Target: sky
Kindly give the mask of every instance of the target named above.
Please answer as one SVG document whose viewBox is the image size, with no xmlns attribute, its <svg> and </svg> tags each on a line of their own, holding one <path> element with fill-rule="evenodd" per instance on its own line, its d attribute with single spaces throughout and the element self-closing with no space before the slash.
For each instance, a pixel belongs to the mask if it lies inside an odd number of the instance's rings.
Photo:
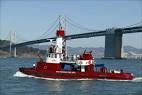
<svg viewBox="0 0 142 95">
<path fill-rule="evenodd" d="M 53 22 L 57 19 L 59 15 L 65 16 L 69 18 L 73 21 L 81 25 L 90 29 L 99 30 L 104 30 L 112 27 L 117 28 L 126 27 L 142 21 L 142 1 L 140 0 L 0 0 L 0 39 L 7 39 L 9 38 L 9 34 L 12 30 L 12 32 L 16 32 L 17 38 L 17 42 L 27 41 L 32 40 L 34 40 L 40 37 L 43 33 L 47 31 L 46 36 L 47 38 L 53 36 L 54 36 L 56 31 L 51 31 L 47 32 Z M 105 45 L 105 38 L 106 37 L 102 36 L 100 37 L 96 37 L 84 39 L 79 39 L 68 41 L 68 45 L 72 46 L 73 47 L 104 47 Z M 129 45 L 133 46 L 137 48 L 142 48 L 142 33 L 129 33 L 131 34 L 127 34 L 123 35 L 123 45 Z M 67 34 L 72 34 L 88 32 L 89 31 L 85 30 L 78 29 L 72 26 L 67 24 L 66 33 Z"/>
</svg>

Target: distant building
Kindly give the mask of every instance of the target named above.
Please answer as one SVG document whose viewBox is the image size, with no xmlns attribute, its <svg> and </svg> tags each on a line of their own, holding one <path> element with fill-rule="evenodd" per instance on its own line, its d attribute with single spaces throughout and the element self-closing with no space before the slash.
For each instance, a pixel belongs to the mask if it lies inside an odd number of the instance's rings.
<svg viewBox="0 0 142 95">
<path fill-rule="evenodd" d="M 140 59 L 142 59 L 142 54 L 137 54 L 133 52 L 129 52 L 128 55 L 129 58 Z"/>
</svg>

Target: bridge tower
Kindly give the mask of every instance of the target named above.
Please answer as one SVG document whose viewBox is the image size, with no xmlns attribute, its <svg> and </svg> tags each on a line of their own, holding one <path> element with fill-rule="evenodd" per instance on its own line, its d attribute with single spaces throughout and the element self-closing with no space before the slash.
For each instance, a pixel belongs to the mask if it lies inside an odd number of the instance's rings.
<svg viewBox="0 0 142 95">
<path fill-rule="evenodd" d="M 16 44 L 16 32 L 10 32 L 10 47 L 9 48 L 10 56 L 16 57 L 17 56 L 16 51 L 16 47 L 12 48 L 12 46 L 11 48 L 12 44 Z M 12 51 L 13 49 L 13 53 Z"/>
<path fill-rule="evenodd" d="M 10 40 L 9 47 L 9 56 L 13 55 L 12 54 L 12 47 L 11 49 L 12 43 L 12 32 L 10 32 L 10 38 L 9 42 Z"/>
<path fill-rule="evenodd" d="M 122 43 L 122 31 L 121 33 L 122 30 L 117 29 L 116 31 L 113 27 L 112 29 L 108 29 L 106 30 L 105 41 L 105 49 L 104 58 L 113 58 L 120 59 L 121 57 Z"/>
<path fill-rule="evenodd" d="M 14 32 L 14 44 L 16 44 L 16 32 Z M 14 57 L 18 56 L 17 55 L 16 51 L 16 47 L 14 47 Z"/>
</svg>

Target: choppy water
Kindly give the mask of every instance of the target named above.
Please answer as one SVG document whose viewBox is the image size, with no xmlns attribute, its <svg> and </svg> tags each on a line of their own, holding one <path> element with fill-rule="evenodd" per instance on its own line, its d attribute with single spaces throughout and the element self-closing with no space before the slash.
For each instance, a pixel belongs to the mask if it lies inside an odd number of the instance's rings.
<svg viewBox="0 0 142 95">
<path fill-rule="evenodd" d="M 129 72 L 133 72 L 136 77 L 135 79 L 131 81 L 127 81 L 105 80 L 53 80 L 41 79 L 28 76 L 22 74 L 18 72 L 17 71 L 19 67 L 28 67 L 30 66 L 37 61 L 37 59 L 11 58 L 0 58 L 0 95 L 142 95 L 142 60 L 96 60 L 97 63 L 100 64 L 104 63 L 106 66 L 112 69 L 124 69 L 124 70 Z"/>
</svg>

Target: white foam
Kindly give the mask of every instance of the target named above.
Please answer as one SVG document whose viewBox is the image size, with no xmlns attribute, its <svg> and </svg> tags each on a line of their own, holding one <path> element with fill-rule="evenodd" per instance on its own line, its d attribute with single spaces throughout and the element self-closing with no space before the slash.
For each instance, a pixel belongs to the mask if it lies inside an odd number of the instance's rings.
<svg viewBox="0 0 142 95">
<path fill-rule="evenodd" d="M 27 75 L 19 71 L 18 71 L 12 76 L 17 77 L 34 77 L 30 75 Z"/>
<path fill-rule="evenodd" d="M 119 80 L 107 79 L 98 79 L 96 80 L 105 81 L 132 81 L 130 80 Z"/>
<path fill-rule="evenodd" d="M 137 77 L 132 80 L 134 82 L 142 82 L 142 77 Z"/>
<path fill-rule="evenodd" d="M 95 80 L 108 81 L 124 81 L 137 82 L 142 82 L 142 77 L 137 77 L 132 80 L 119 80 L 105 79 L 90 79 L 86 78 L 82 79 L 59 79 L 47 78 L 37 77 L 30 75 L 25 74 L 19 71 L 18 71 L 12 76 L 17 77 L 32 77 L 38 79 L 52 80 L 60 81 L 64 81 L 75 80 Z"/>
<path fill-rule="evenodd" d="M 107 81 L 118 81 L 131 82 L 142 82 L 142 77 L 137 77 L 132 80 L 119 80 L 107 79 L 98 79 L 96 80 Z"/>
</svg>

